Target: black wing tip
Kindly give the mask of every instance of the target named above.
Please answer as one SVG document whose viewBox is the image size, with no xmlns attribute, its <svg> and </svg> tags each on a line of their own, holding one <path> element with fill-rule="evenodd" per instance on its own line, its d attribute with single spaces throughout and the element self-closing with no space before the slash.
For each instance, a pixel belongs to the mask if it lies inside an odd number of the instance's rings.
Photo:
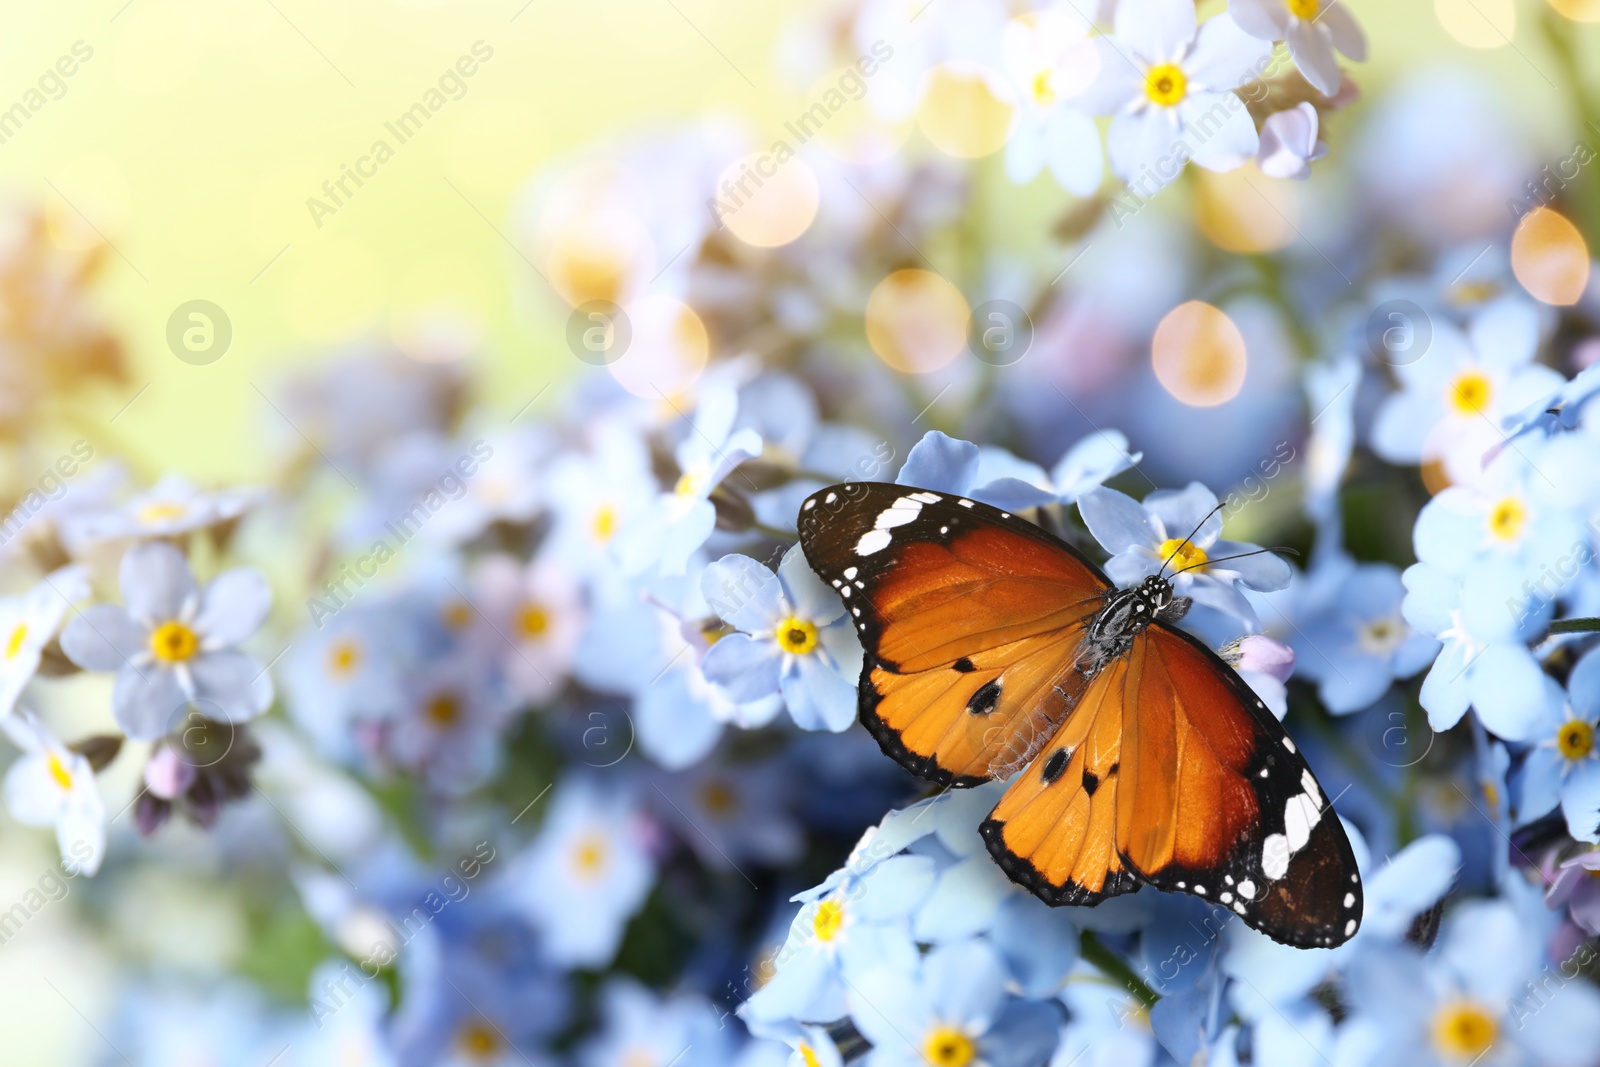
<svg viewBox="0 0 1600 1067">
<path fill-rule="evenodd" d="M 1062 885 L 1055 885 L 1029 860 L 1010 851 L 1003 839 L 1004 821 L 988 817 L 979 826 L 979 831 L 992 858 L 1012 882 L 1027 890 L 1051 907 L 1075 906 L 1092 907 L 1109 898 L 1139 888 L 1139 879 L 1126 870 L 1115 872 L 1108 881 L 1106 888 L 1099 892 L 1091 891 L 1070 881 Z"/>
</svg>

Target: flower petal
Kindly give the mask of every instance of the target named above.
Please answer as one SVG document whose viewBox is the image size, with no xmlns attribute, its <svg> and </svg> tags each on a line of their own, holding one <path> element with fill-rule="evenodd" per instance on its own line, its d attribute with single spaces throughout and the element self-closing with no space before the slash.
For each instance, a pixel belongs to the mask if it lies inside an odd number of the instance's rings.
<svg viewBox="0 0 1600 1067">
<path fill-rule="evenodd" d="M 1259 149 L 1259 137 L 1252 117 L 1241 99 L 1232 92 L 1193 93 L 1179 108 L 1184 124 L 1184 140 L 1195 142 L 1191 157 L 1196 165 L 1215 171 L 1225 171 L 1235 169 L 1254 157 Z"/>
<path fill-rule="evenodd" d="M 970 493 L 978 468 L 980 457 L 978 446 L 969 442 L 952 438 L 938 431 L 929 431 L 912 448 L 895 480 L 897 484 L 962 495 Z"/>
<path fill-rule="evenodd" d="M 157 623 L 177 618 L 198 591 L 186 558 L 176 548 L 165 542 L 151 542 L 129 549 L 123 557 L 119 570 L 119 583 L 128 611 L 136 618 Z"/>
<path fill-rule="evenodd" d="M 190 661 L 189 668 L 194 685 L 196 709 L 204 716 L 226 722 L 244 721 L 262 713 L 270 706 L 273 693 L 270 677 L 262 664 L 252 656 L 234 649 L 203 653 Z"/>
<path fill-rule="evenodd" d="M 1196 36 L 1196 12 L 1192 0 L 1119 0 L 1114 17 L 1114 30 L 1116 37 L 1142 59 L 1150 63 L 1176 61 Z"/>
<path fill-rule="evenodd" d="M 729 554 L 707 566 L 701 577 L 700 584 L 708 609 L 729 624 L 746 633 L 754 633 L 771 629 L 782 617 L 785 611 L 782 586 L 778 576 L 757 561 L 745 555 Z"/>
<path fill-rule="evenodd" d="M 1080 514 L 1091 535 L 1110 553 L 1119 554 L 1133 548 L 1149 548 L 1161 543 L 1147 510 L 1132 498 L 1118 491 L 1098 486 L 1084 493 L 1078 501 Z"/>
<path fill-rule="evenodd" d="M 184 717 L 191 705 L 190 696 L 184 692 L 173 670 L 146 664 L 141 670 L 127 665 L 118 671 L 114 682 L 112 708 L 115 720 L 132 741 L 151 741 L 163 737 Z"/>
<path fill-rule="evenodd" d="M 1318 25 L 1304 20 L 1296 19 L 1286 35 L 1289 51 L 1297 67 L 1311 85 L 1325 96 L 1332 97 L 1338 92 L 1342 76 L 1332 43 L 1328 36 Z"/>
<path fill-rule="evenodd" d="M 718 686 L 736 703 L 746 703 L 760 699 L 778 691 L 781 654 L 774 642 L 766 639 L 755 639 L 741 632 L 722 637 L 707 652 L 701 666 L 707 680 Z"/>
<path fill-rule="evenodd" d="M 195 619 L 195 630 L 211 648 L 232 647 L 245 641 L 257 631 L 267 615 L 272 603 L 272 591 L 263 575 L 253 568 L 238 568 L 223 573 L 206 586 L 201 595 L 199 611 Z"/>
<path fill-rule="evenodd" d="M 1197 86 L 1212 90 L 1234 89 L 1262 78 L 1267 72 L 1273 48 L 1272 43 L 1246 31 L 1226 12 L 1208 20 L 1199 29 L 1193 50 L 1183 63 L 1184 71 Z"/>
</svg>

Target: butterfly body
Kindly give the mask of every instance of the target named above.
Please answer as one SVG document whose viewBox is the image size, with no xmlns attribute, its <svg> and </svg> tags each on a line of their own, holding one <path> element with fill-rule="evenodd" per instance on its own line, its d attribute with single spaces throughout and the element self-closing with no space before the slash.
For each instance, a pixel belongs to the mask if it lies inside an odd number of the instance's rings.
<svg viewBox="0 0 1600 1067">
<path fill-rule="evenodd" d="M 1146 884 L 1207 899 L 1281 942 L 1307 947 L 1336 945 L 1352 936 L 1362 915 L 1360 878 L 1344 831 L 1293 741 L 1235 671 L 1199 641 L 1174 626 L 1190 606 L 1170 578 L 1155 574 L 1124 590 L 1068 544 L 1017 516 L 959 496 L 885 483 L 846 483 L 821 490 L 801 504 L 800 541 L 811 567 L 840 595 L 866 653 L 858 690 L 858 717 L 888 755 L 919 776 L 958 789 L 997 779 L 1012 783 L 980 831 L 997 862 L 1012 879 L 1051 904 L 1091 905 Z"/>
</svg>

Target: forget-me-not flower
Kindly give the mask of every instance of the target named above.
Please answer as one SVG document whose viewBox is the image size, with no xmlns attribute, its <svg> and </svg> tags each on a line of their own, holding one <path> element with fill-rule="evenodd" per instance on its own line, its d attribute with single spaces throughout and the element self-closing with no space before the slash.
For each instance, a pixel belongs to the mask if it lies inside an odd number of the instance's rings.
<svg viewBox="0 0 1600 1067">
<path fill-rule="evenodd" d="M 94 604 L 69 622 L 61 635 L 61 647 L 74 662 L 88 670 L 116 672 L 112 709 L 118 725 L 134 740 L 154 740 L 164 735 L 193 708 L 209 719 L 237 723 L 263 713 L 273 700 L 272 680 L 258 659 L 236 648 L 259 628 L 271 605 L 271 591 L 260 572 L 245 567 L 225 572 L 202 588 L 198 586 L 183 555 L 168 543 L 154 541 L 126 551 L 118 574 L 125 605 Z"/>
</svg>

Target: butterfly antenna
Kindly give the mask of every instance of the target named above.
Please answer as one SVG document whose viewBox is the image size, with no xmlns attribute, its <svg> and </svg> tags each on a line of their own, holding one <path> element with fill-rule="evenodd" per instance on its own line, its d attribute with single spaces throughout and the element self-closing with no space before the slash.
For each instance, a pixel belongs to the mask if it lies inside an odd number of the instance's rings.
<svg viewBox="0 0 1600 1067">
<path fill-rule="evenodd" d="M 1224 503 L 1220 502 L 1209 511 L 1187 536 L 1178 544 L 1164 561 L 1161 569 L 1158 573 L 1158 577 L 1162 576 L 1167 566 L 1191 540 L 1212 516 L 1222 509 Z"/>
<path fill-rule="evenodd" d="M 1188 570 L 1211 565 L 1218 563 L 1266 553 L 1285 553 L 1299 557 L 1299 553 L 1296 549 L 1286 546 L 1274 546 L 1276 547 L 1263 548 L 1245 553 L 1211 559 L 1184 567 L 1174 572 L 1174 577 Z"/>
</svg>

